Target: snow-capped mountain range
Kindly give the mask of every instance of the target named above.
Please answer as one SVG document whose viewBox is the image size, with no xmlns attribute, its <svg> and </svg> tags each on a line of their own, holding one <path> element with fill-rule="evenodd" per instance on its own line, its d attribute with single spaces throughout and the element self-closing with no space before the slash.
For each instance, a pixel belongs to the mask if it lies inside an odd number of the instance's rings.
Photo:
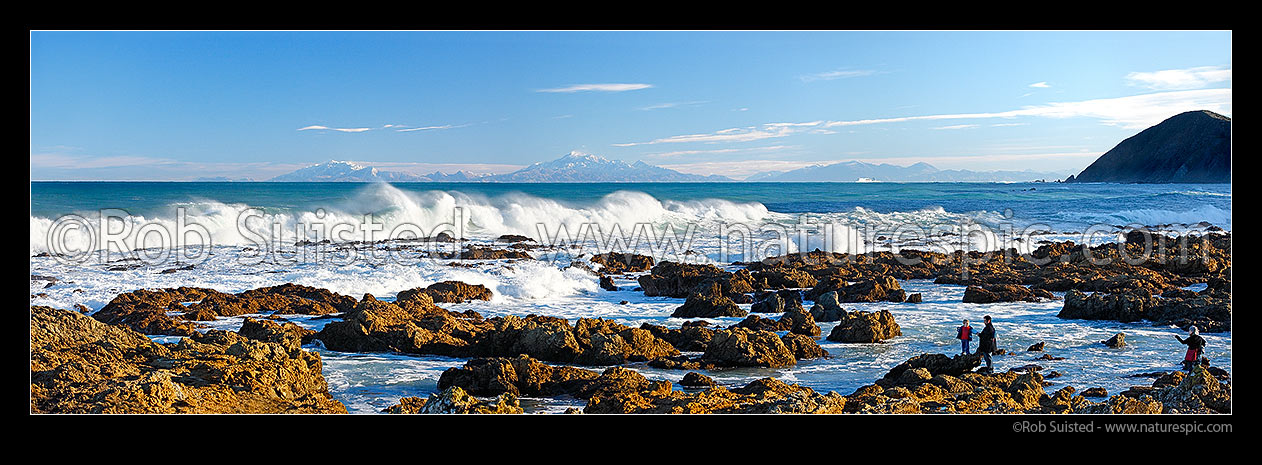
<svg viewBox="0 0 1262 465">
<path fill-rule="evenodd" d="M 419 175 L 398 171 L 387 171 L 351 162 L 334 160 L 300 169 L 271 179 L 280 182 L 519 182 L 727 182 L 733 179 L 717 175 L 705 176 L 682 173 L 642 162 L 629 163 L 575 151 L 551 161 L 536 163 L 515 172 L 497 175 L 471 174 L 461 171 L 451 174 L 436 172 L 426 175 Z"/>
<path fill-rule="evenodd" d="M 866 182 L 873 181 L 896 182 L 1016 182 L 1057 179 L 1065 176 L 1060 173 L 1025 171 L 993 171 L 941 170 L 927 163 L 921 162 L 906 167 L 889 164 L 875 164 L 856 161 L 848 161 L 831 164 L 809 166 L 785 172 L 763 172 L 751 176 L 744 181 L 771 182 Z"/>
</svg>

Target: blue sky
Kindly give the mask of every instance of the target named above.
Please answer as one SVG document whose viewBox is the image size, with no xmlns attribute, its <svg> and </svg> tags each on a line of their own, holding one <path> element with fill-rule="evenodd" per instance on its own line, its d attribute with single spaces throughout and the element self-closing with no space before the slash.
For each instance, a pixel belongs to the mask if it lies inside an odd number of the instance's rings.
<svg viewBox="0 0 1262 465">
<path fill-rule="evenodd" d="M 1078 171 L 1121 140 L 1178 112 L 1203 108 L 1231 115 L 1231 32 L 39 32 L 31 32 L 30 137 L 32 179 L 182 180 L 205 176 L 266 178 L 328 159 L 352 160 L 396 170 L 502 172 L 577 150 L 626 161 L 640 160 L 688 172 L 734 176 L 852 159 L 906 165 L 922 160 L 944 169 Z"/>
</svg>

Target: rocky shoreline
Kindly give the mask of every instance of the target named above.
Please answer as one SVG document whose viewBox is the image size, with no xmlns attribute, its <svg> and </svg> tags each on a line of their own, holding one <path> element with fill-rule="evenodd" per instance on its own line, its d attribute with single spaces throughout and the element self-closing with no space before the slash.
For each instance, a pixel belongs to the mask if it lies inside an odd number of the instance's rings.
<svg viewBox="0 0 1262 465">
<path fill-rule="evenodd" d="M 407 397 L 385 411 L 389 413 L 522 413 L 519 397 L 567 397 L 587 402 L 577 413 L 1230 413 L 1230 375 L 1221 369 L 1198 367 L 1190 374 L 1161 373 L 1151 386 L 1140 386 L 1107 397 L 1100 388 L 1045 390 L 1047 375 L 1036 364 L 1001 373 L 978 372 L 978 356 L 918 355 L 892 368 L 884 377 L 847 395 L 823 393 L 768 377 L 739 386 L 720 385 L 698 371 L 748 367 L 778 368 L 829 356 L 816 339 L 845 343 L 879 343 L 902 335 L 894 313 L 846 310 L 842 304 L 860 302 L 920 302 L 920 295 L 904 292 L 897 280 L 918 279 L 968 286 L 961 304 L 1056 300 L 1055 292 L 1065 292 L 1059 318 L 1197 326 L 1204 332 L 1231 331 L 1231 234 L 1213 234 L 1197 239 L 1130 234 L 1124 242 L 1088 247 L 1068 242 L 1042 244 L 1026 257 L 1011 249 L 990 254 L 909 251 L 848 255 L 816 251 L 739 264 L 735 272 L 708 265 L 654 261 L 650 256 L 607 254 L 592 257 L 590 269 L 605 282 L 611 275 L 634 276 L 645 295 L 685 299 L 672 316 L 692 320 L 675 329 L 647 323 L 632 328 L 607 319 L 581 318 L 574 322 L 546 315 L 484 317 L 476 311 L 452 312 L 436 304 L 487 301 L 493 297 L 490 289 L 453 280 L 399 292 L 392 302 L 367 294 L 358 299 L 318 288 L 287 284 L 234 293 L 191 287 L 125 292 L 93 314 L 31 306 L 32 411 L 38 413 L 346 413 L 346 408 L 329 394 L 319 354 L 301 347 L 318 340 L 328 350 L 343 352 L 386 352 L 457 357 L 468 361 L 443 373 L 436 392 L 427 399 Z M 480 259 L 531 259 L 523 251 L 476 247 L 461 254 Z M 642 366 L 680 371 L 679 381 L 651 381 L 632 368 Z M 286 314 L 331 319 L 318 333 L 284 321 Z M 202 322 L 240 316 L 242 327 L 234 332 L 206 328 Z M 730 327 L 716 327 L 702 318 L 745 317 Z M 144 335 L 180 336 L 179 342 L 159 344 Z M 838 322 L 829 334 L 822 334 L 819 322 Z M 1204 283 L 1198 293 L 1183 288 Z"/>
</svg>

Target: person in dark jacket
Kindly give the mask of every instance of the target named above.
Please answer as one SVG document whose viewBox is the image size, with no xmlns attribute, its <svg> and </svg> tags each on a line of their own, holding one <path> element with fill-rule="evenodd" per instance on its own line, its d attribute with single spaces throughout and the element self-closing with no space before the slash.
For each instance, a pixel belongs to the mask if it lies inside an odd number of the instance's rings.
<svg viewBox="0 0 1262 465">
<path fill-rule="evenodd" d="M 977 353 L 982 355 L 986 362 L 987 367 L 987 371 L 993 371 L 993 366 L 991 357 L 991 353 L 996 350 L 996 346 L 995 329 L 992 324 L 992 318 L 987 314 L 984 318 L 984 329 L 978 334 L 979 344 L 977 348 Z"/>
<path fill-rule="evenodd" d="M 1190 372 L 1195 365 L 1200 362 L 1204 347 L 1206 346 L 1206 340 L 1200 336 L 1197 326 L 1191 326 L 1189 329 L 1189 335 L 1187 339 L 1180 338 L 1178 335 L 1175 335 L 1176 340 L 1188 346 L 1188 348 L 1183 361 L 1184 369 Z"/>
<path fill-rule="evenodd" d="M 973 329 L 969 324 L 969 320 L 965 319 L 964 318 L 962 326 L 957 327 L 957 338 L 962 342 L 962 354 L 970 354 L 970 342 L 972 339 Z"/>
</svg>

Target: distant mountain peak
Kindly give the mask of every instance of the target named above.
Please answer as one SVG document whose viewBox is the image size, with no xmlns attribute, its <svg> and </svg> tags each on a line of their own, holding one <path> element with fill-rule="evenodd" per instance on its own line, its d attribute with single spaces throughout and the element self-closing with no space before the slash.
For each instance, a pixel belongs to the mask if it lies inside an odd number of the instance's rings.
<svg viewBox="0 0 1262 465">
<path fill-rule="evenodd" d="M 596 155 L 575 150 L 556 159 L 533 164 L 516 172 L 493 176 L 488 180 L 503 182 L 668 182 L 731 181 L 731 179 L 720 176 L 703 176 L 684 173 L 648 164 L 642 161 L 630 163 L 619 160 L 612 160 Z"/>
<path fill-rule="evenodd" d="M 759 173 L 749 177 L 747 181 L 770 182 L 975 182 L 997 182 L 1030 181 L 1041 179 L 1058 179 L 1064 175 L 1057 173 L 1040 173 L 1028 171 L 991 171 L 941 170 L 925 162 L 919 162 L 906 167 L 885 163 L 876 164 L 855 160 L 826 164 L 816 164 L 785 172 L 773 172 Z"/>
</svg>

